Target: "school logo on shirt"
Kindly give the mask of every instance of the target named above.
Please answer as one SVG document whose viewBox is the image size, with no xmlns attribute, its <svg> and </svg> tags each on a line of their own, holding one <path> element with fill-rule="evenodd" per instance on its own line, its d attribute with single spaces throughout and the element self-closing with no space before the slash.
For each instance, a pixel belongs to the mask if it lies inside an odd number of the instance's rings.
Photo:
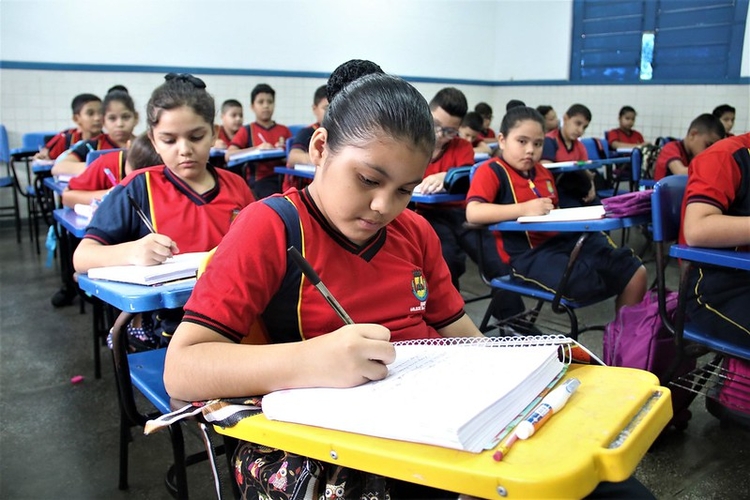
<svg viewBox="0 0 750 500">
<path fill-rule="evenodd" d="M 411 272 L 413 276 L 411 283 L 412 292 L 417 299 L 422 302 L 426 301 L 428 295 L 427 286 L 421 269 L 417 269 Z"/>
<path fill-rule="evenodd" d="M 550 195 L 554 195 L 555 190 L 551 180 L 546 180 L 546 185 L 548 192 Z"/>
</svg>

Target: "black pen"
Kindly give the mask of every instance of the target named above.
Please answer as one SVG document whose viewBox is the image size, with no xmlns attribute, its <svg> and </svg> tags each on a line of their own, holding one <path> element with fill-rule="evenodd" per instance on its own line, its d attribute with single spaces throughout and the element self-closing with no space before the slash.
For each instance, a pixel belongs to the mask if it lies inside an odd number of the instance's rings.
<svg viewBox="0 0 750 500">
<path fill-rule="evenodd" d="M 347 326 L 355 323 L 339 303 L 322 282 L 320 277 L 314 270 L 310 264 L 300 253 L 294 246 L 290 246 L 287 251 L 290 256 L 300 268 L 305 275 L 322 295 L 344 322 Z"/>
<path fill-rule="evenodd" d="M 127 195 L 131 205 L 136 212 L 139 217 L 149 230 L 152 233 L 156 233 L 154 228 L 139 205 L 133 197 L 128 192 Z"/>
</svg>

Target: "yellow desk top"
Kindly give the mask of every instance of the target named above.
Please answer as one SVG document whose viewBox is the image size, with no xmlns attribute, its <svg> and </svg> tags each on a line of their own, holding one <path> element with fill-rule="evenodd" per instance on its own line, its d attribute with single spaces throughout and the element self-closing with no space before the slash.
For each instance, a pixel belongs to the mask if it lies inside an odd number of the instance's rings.
<svg viewBox="0 0 750 500">
<path fill-rule="evenodd" d="M 560 497 L 573 498 L 588 495 L 600 481 L 622 481 L 632 475 L 638 463 L 672 416 L 670 389 L 659 386 L 657 377 L 648 372 L 626 368 L 571 365 L 566 377 L 577 377 L 582 384 L 563 410 L 556 414 L 529 440 L 516 442 L 501 463 L 493 459 L 493 450 L 477 454 L 439 447 L 366 436 L 302 425 L 267 420 L 262 414 L 247 418 L 230 428 L 215 428 L 219 433 L 329 462 L 411 482 L 489 499 Z"/>
</svg>

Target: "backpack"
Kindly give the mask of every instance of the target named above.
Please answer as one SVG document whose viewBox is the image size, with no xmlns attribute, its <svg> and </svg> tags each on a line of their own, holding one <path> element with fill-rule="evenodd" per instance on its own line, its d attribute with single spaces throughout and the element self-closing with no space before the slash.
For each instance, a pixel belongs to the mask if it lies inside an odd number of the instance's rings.
<svg viewBox="0 0 750 500">
<path fill-rule="evenodd" d="M 750 362 L 732 357 L 724 357 L 723 362 L 723 367 L 719 375 L 724 375 L 717 386 L 709 390 L 706 399 L 706 407 L 709 412 L 720 420 L 723 424 L 728 422 L 737 424 L 750 429 Z"/>
<path fill-rule="evenodd" d="M 607 365 L 643 369 L 655 374 L 664 383 L 663 379 L 670 367 L 677 353 L 677 349 L 673 337 L 664 325 L 659 314 L 658 295 L 656 290 L 650 290 L 640 303 L 622 307 L 617 313 L 614 321 L 606 325 L 603 341 L 603 360 Z M 677 387 L 670 387 L 672 399 L 673 417 L 669 424 L 680 430 L 685 429 L 692 415 L 688 408 L 695 396 L 690 391 Z M 677 292 L 668 292 L 666 299 L 667 316 L 673 317 L 677 306 Z M 696 365 L 695 359 L 688 358 L 678 368 L 674 376 L 678 378 L 694 369 Z"/>
</svg>

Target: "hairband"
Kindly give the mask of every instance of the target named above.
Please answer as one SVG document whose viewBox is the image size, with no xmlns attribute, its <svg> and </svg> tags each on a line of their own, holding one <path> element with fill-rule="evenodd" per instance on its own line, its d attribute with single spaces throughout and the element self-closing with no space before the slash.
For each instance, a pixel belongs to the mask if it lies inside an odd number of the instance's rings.
<svg viewBox="0 0 750 500">
<path fill-rule="evenodd" d="M 202 80 L 190 74 L 186 73 L 168 73 L 165 77 L 166 82 L 174 81 L 190 83 L 192 85 L 196 88 L 201 89 L 206 89 L 206 84 Z"/>
</svg>

